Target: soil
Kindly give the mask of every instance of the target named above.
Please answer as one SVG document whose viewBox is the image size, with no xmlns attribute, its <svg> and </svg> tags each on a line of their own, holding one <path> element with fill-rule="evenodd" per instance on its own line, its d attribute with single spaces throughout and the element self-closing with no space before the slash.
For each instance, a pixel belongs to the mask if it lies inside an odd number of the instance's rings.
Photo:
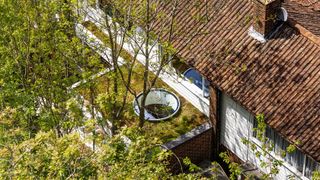
<svg viewBox="0 0 320 180">
<path fill-rule="evenodd" d="M 174 109 L 169 106 L 162 104 L 151 104 L 146 106 L 146 109 L 153 117 L 158 118 L 163 118 L 168 116 L 172 114 L 173 112 L 174 114 Z"/>
</svg>

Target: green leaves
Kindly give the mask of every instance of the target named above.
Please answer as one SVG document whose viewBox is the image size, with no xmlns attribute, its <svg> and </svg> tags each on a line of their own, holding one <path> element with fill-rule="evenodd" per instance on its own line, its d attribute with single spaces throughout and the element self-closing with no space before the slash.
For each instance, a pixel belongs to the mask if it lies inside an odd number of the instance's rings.
<svg viewBox="0 0 320 180">
<path fill-rule="evenodd" d="M 312 178 L 314 180 L 320 180 L 320 171 L 315 171 L 314 173 L 313 171 Z"/>
<path fill-rule="evenodd" d="M 183 159 L 184 166 L 185 164 L 187 166 L 189 171 L 192 172 L 196 172 L 200 170 L 201 170 L 201 168 L 192 163 L 190 159 L 187 157 Z"/>
<path fill-rule="evenodd" d="M 259 160 L 260 166 L 265 169 L 262 179 L 268 179 L 272 178 L 279 173 L 280 169 L 283 165 L 284 161 L 282 158 L 284 158 L 289 154 L 296 151 L 296 146 L 299 145 L 299 142 L 296 142 L 293 144 L 286 145 L 285 149 L 280 149 L 279 146 L 275 147 L 274 139 L 272 139 L 272 131 L 266 132 L 268 127 L 266 123 L 265 124 L 265 119 L 263 114 L 258 114 L 256 117 L 257 124 L 257 128 L 253 129 L 255 135 L 251 138 L 246 138 L 242 139 L 242 143 L 249 146 L 251 150 L 254 154 Z M 258 139 L 252 139 L 256 137 Z M 269 133 L 269 136 L 266 134 Z"/>
<path fill-rule="evenodd" d="M 221 152 L 219 155 L 220 159 L 221 157 L 224 163 L 228 164 L 229 171 L 231 172 L 230 177 L 231 180 L 233 180 L 237 179 L 240 174 L 242 173 L 242 169 L 238 163 L 234 162 L 231 161 L 230 158 L 229 154 L 226 152 Z"/>
<path fill-rule="evenodd" d="M 82 44 L 80 40 L 76 38 L 74 30 L 74 20 L 78 18 L 72 9 L 74 4 L 69 1 L 59 0 L 45 0 L 36 2 L 31 0 L 18 0 L 12 1 L 0 2 L 0 20 L 1 27 L 0 46 L 0 111 L 8 107 L 19 110 L 19 115 L 14 119 L 22 123 L 17 123 L 17 127 L 9 127 L 23 129 L 32 137 L 37 131 L 55 129 L 60 133 L 67 132 L 76 124 L 76 120 L 81 120 L 81 113 L 70 104 L 69 99 L 74 96 L 74 92 L 67 89 L 74 83 L 82 79 L 82 74 L 92 74 L 97 72 L 101 67 L 98 63 L 100 60 L 92 50 Z M 5 136 L 0 134 L 0 139 Z"/>
<path fill-rule="evenodd" d="M 76 134 L 72 134 L 58 138 L 53 131 L 47 133 L 41 132 L 37 134 L 35 138 L 26 141 L 20 144 L 12 146 L 11 148 L 13 152 L 10 156 L 5 157 L 3 152 L 6 149 L 1 149 L 0 157 L 8 160 L 12 159 L 11 163 L 6 166 L 0 166 L 0 173 L 4 171 L 3 177 L 8 178 L 10 177 L 16 179 L 43 178 L 47 178 L 51 179 L 72 177 L 75 178 L 86 178 L 95 176 L 97 173 L 97 167 L 94 160 L 95 155 L 80 142 L 78 137 Z M 9 171 L 4 172 L 5 168 L 10 169 Z"/>
</svg>

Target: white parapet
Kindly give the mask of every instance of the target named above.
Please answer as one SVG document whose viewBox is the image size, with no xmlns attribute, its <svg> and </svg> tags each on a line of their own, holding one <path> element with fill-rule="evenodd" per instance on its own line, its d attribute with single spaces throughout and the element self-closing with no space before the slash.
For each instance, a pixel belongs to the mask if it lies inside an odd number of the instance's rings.
<svg viewBox="0 0 320 180">
<path fill-rule="evenodd" d="M 112 61 L 110 57 L 112 57 L 111 54 L 111 49 L 108 47 L 98 38 L 90 31 L 85 27 L 81 24 L 77 23 L 75 27 L 76 33 L 77 36 L 83 41 L 91 48 L 97 52 L 101 57 L 111 65 L 113 65 Z M 124 59 L 121 57 L 119 57 L 118 60 L 118 64 L 121 65 L 124 63 Z"/>
</svg>

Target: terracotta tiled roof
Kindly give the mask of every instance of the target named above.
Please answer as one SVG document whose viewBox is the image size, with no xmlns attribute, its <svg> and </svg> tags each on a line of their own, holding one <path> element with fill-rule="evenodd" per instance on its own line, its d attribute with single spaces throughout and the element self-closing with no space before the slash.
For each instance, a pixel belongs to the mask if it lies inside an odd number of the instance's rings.
<svg viewBox="0 0 320 180">
<path fill-rule="evenodd" d="M 197 7 L 203 10 L 196 10 L 192 1 L 183 0 L 177 15 L 176 32 L 173 43 L 180 56 L 204 75 L 212 84 L 231 96 L 248 110 L 255 114 L 261 113 L 265 114 L 267 123 L 284 137 L 292 143 L 299 142 L 298 148 L 320 163 L 320 47 L 301 34 L 297 30 L 286 23 L 263 45 L 247 35 L 250 24 L 250 16 L 252 9 L 252 3 L 246 0 L 227 0 L 222 2 L 218 0 L 199 1 Z M 215 11 L 208 11 L 212 14 L 207 17 L 209 21 L 197 24 L 189 14 L 191 12 L 195 13 L 207 10 L 207 2 L 211 7 L 216 6 Z M 202 32 L 190 40 L 186 35 L 197 31 Z"/>
<path fill-rule="evenodd" d="M 292 0 L 290 1 L 295 2 L 301 5 L 301 6 L 309 8 L 310 10 L 319 11 L 320 11 L 320 0 Z"/>
<path fill-rule="evenodd" d="M 320 0 L 292 0 L 290 1 L 286 1 L 283 5 L 288 12 L 289 18 L 294 20 L 295 21 L 300 24 L 314 34 L 320 37 Z"/>
</svg>

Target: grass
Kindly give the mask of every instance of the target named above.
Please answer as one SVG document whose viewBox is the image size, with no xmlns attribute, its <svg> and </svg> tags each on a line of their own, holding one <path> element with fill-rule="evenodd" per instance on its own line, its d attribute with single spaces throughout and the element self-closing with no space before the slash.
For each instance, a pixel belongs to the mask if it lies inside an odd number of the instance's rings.
<svg viewBox="0 0 320 180">
<path fill-rule="evenodd" d="M 158 79 L 156 83 L 155 88 L 163 88 L 175 93 L 179 97 L 181 104 L 181 108 L 179 112 L 173 117 L 171 119 L 159 122 L 152 122 L 146 121 L 143 128 L 147 136 L 157 137 L 161 139 L 163 142 L 167 142 L 176 138 L 180 135 L 184 134 L 207 121 L 206 115 L 204 115 L 197 109 L 166 84 L 162 80 Z M 139 121 L 138 116 L 134 114 L 133 109 L 133 104 L 134 96 L 130 94 L 127 101 L 124 112 L 125 112 L 120 124 L 128 126 L 137 126 Z M 134 68 L 131 84 L 134 90 L 138 93 L 142 91 L 143 84 L 143 76 L 144 66 L 137 63 Z M 106 93 L 110 87 L 110 74 L 107 74 L 95 80 L 96 82 L 96 94 Z M 108 45 L 109 41 L 102 31 L 101 31 L 92 23 L 87 23 L 87 21 L 84 25 L 97 36 L 97 37 Z M 130 61 L 133 57 L 127 52 L 122 50 L 121 55 L 126 61 Z M 84 86 L 80 88 L 80 93 L 82 94 L 87 98 L 89 97 L 87 88 Z M 126 76 L 128 70 L 124 67 L 121 67 L 121 69 Z M 124 85 L 119 87 L 119 91 L 123 92 L 125 89 Z M 104 115 L 108 115 L 105 109 L 100 109 Z M 151 79 L 155 76 L 152 74 Z"/>
<path fill-rule="evenodd" d="M 93 23 L 89 21 L 84 22 L 82 24 L 89 30 L 99 39 L 104 43 L 110 47 L 110 39 L 106 36 L 104 32 L 101 31 L 99 27 L 98 27 Z M 124 50 L 123 49 L 120 53 L 120 56 L 125 59 L 127 60 L 132 59 L 132 57 L 129 53 Z"/>
</svg>

